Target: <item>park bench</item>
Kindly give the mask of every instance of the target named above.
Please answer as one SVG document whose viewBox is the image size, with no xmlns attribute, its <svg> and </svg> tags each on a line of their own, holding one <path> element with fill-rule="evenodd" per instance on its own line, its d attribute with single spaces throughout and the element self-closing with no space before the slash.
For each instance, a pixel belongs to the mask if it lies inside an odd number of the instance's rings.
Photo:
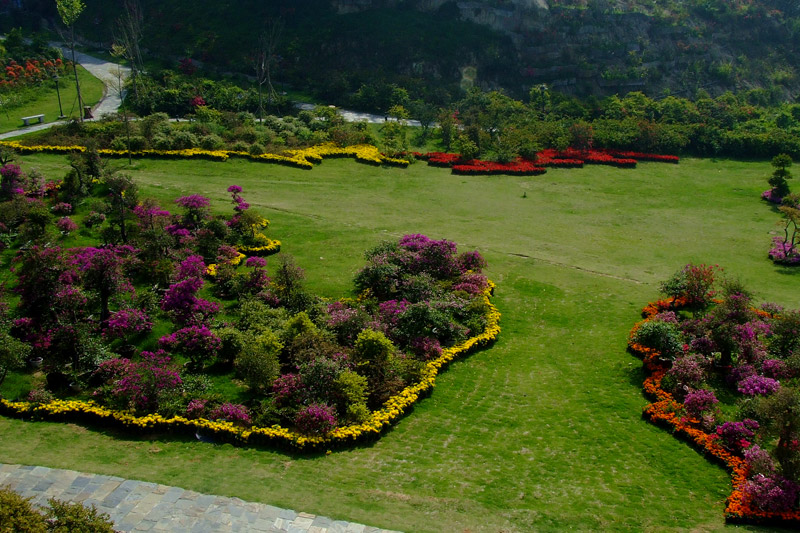
<svg viewBox="0 0 800 533">
<path fill-rule="evenodd" d="M 39 115 L 34 115 L 26 117 L 22 117 L 22 120 L 25 126 L 29 126 L 31 120 L 36 119 L 36 122 L 41 123 L 43 123 L 44 119 L 44 114 L 37 114 Z"/>
</svg>

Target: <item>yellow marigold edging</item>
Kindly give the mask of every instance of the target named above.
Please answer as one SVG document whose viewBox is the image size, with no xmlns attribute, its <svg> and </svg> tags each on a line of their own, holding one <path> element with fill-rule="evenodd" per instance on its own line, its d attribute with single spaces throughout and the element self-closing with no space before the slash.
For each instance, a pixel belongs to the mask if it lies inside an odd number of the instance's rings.
<svg viewBox="0 0 800 533">
<path fill-rule="evenodd" d="M 288 165 L 303 169 L 311 169 L 326 157 L 353 157 L 356 161 L 367 164 L 396 166 L 406 168 L 410 161 L 383 156 L 374 145 L 356 145 L 342 148 L 328 143 L 304 149 L 286 151 L 288 155 L 272 154 L 255 155 L 240 151 L 220 150 L 205 150 L 197 148 L 178 150 L 160 150 L 148 149 L 129 152 L 133 157 L 176 158 L 201 158 L 216 161 L 227 161 L 230 156 L 246 158 L 253 161 Z M 0 141 L 0 145 L 9 147 L 22 154 L 39 153 L 61 153 L 84 152 L 87 147 L 79 145 L 24 145 L 17 141 Z M 125 150 L 99 149 L 98 154 L 109 157 L 126 157 L 130 154 Z"/>
<path fill-rule="evenodd" d="M 279 426 L 255 428 L 243 428 L 226 421 L 213 421 L 205 419 L 190 419 L 179 416 L 168 418 L 158 414 L 137 416 L 129 412 L 115 411 L 92 402 L 56 400 L 41 405 L 27 402 L 13 402 L 0 398 L 0 413 L 18 417 L 33 416 L 45 418 L 58 418 L 62 416 L 84 418 L 88 421 L 113 422 L 126 428 L 137 429 L 200 431 L 210 433 L 212 437 L 240 444 L 268 444 L 309 451 L 344 446 L 354 443 L 363 438 L 376 437 L 404 414 L 422 395 L 435 387 L 435 379 L 441 369 L 457 357 L 468 353 L 473 349 L 489 344 L 495 340 L 500 332 L 500 313 L 491 302 L 491 296 L 496 285 L 489 280 L 489 286 L 483 293 L 484 301 L 488 307 L 487 326 L 482 333 L 452 347 L 443 349 L 440 357 L 427 363 L 421 379 L 418 383 L 411 385 L 385 402 L 383 408 L 373 412 L 369 419 L 361 424 L 337 428 L 326 436 L 306 436 Z"/>
</svg>

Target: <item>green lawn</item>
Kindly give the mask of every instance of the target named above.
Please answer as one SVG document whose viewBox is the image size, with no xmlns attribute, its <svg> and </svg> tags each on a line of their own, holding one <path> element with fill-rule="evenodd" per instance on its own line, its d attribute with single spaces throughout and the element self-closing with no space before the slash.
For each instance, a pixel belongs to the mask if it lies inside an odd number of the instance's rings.
<svg viewBox="0 0 800 533">
<path fill-rule="evenodd" d="M 730 485 L 728 473 L 667 433 L 643 421 L 640 362 L 625 351 L 627 334 L 644 304 L 658 296 L 657 283 L 689 261 L 723 264 L 730 275 L 739 277 L 761 298 L 800 308 L 800 271 L 774 267 L 765 257 L 778 215 L 759 199 L 770 164 L 688 159 L 677 165 L 642 163 L 636 171 L 594 166 L 579 170 L 552 170 L 540 177 L 463 177 L 419 163 L 405 170 L 368 167 L 348 160 L 328 160 L 310 172 L 232 159 L 226 163 L 139 161 L 129 170 L 145 193 L 167 200 L 188 192 L 209 195 L 219 209 L 231 209 L 226 187 L 239 184 L 247 201 L 273 221 L 269 232 L 306 270 L 310 287 L 331 298 L 348 293 L 352 276 L 363 263 L 362 252 L 380 241 L 412 232 L 456 241 L 462 249 L 477 249 L 489 260 L 489 276 L 498 284 L 495 301 L 503 315 L 501 336 L 495 345 L 453 365 L 437 381 L 436 390 L 376 444 L 325 456 L 299 457 L 271 451 L 207 445 L 191 441 L 121 437 L 69 425 L 0 419 L 0 461 L 77 469 L 171 484 L 404 531 L 711 531 L 725 528 L 722 513 Z M 61 176 L 67 167 L 61 156 L 26 157 L 23 168 L 37 167 L 49 177 Z"/>
<path fill-rule="evenodd" d="M 59 115 L 59 108 L 55 82 L 47 81 L 47 90 L 42 90 L 39 97 L 19 107 L 8 109 L 0 108 L 0 133 L 24 128 L 21 117 L 44 114 L 45 123 L 56 122 Z M 104 91 L 103 82 L 79 66 L 78 70 L 82 97 L 86 105 L 94 106 L 102 98 Z M 60 77 L 59 84 L 63 113 L 68 117 L 79 117 L 79 111 L 75 86 L 74 78 L 71 74 Z"/>
</svg>

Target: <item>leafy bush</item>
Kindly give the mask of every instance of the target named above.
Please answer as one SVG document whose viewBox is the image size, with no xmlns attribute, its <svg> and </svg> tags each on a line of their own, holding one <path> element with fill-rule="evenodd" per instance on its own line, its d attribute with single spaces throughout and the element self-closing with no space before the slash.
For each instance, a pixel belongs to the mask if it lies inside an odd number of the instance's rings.
<svg viewBox="0 0 800 533">
<path fill-rule="evenodd" d="M 340 400 L 339 412 L 344 414 L 345 418 L 349 421 L 355 423 L 359 423 L 365 420 L 368 415 L 369 411 L 367 407 L 367 393 L 368 383 L 366 378 L 353 371 L 345 370 L 337 376 L 334 383 Z"/>
<path fill-rule="evenodd" d="M 115 533 L 109 514 L 100 512 L 94 506 L 86 507 L 78 503 L 63 502 L 56 499 L 49 499 L 48 503 L 50 507 L 46 512 L 48 531 L 55 533 Z"/>
<path fill-rule="evenodd" d="M 44 517 L 33 506 L 30 502 L 31 498 L 23 498 L 15 492 L 8 488 L 0 487 L 0 533 L 15 533 L 19 532 L 34 533 L 46 533 L 48 530 Z"/>
<path fill-rule="evenodd" d="M 640 325 L 633 337 L 633 341 L 647 347 L 658 351 L 663 358 L 673 359 L 679 355 L 682 351 L 682 343 L 680 330 L 675 324 L 666 322 L 654 321 L 647 321 Z"/>
<path fill-rule="evenodd" d="M 277 335 L 265 329 L 244 346 L 235 361 L 235 367 L 238 375 L 254 390 L 263 390 L 270 387 L 280 371 L 279 356 L 283 346 Z"/>
<path fill-rule="evenodd" d="M 199 142 L 200 147 L 206 150 L 216 150 L 220 149 L 224 147 L 224 142 L 222 138 L 217 135 L 211 134 L 202 137 Z"/>
</svg>

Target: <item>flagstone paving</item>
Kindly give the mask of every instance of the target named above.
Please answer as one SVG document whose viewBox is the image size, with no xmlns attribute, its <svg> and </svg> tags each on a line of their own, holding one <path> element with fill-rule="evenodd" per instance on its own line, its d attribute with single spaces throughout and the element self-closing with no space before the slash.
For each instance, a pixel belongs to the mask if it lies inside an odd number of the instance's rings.
<svg viewBox="0 0 800 533">
<path fill-rule="evenodd" d="M 49 498 L 91 505 L 110 516 L 116 530 L 124 532 L 179 532 L 202 533 L 233 532 L 340 533 L 398 533 L 354 523 L 342 521 L 234 498 L 204 494 L 180 488 L 111 476 L 93 474 L 44 467 L 6 464 L 0 463 L 0 487 L 7 487 L 26 497 L 31 497 L 34 504 L 45 507 Z"/>
</svg>

